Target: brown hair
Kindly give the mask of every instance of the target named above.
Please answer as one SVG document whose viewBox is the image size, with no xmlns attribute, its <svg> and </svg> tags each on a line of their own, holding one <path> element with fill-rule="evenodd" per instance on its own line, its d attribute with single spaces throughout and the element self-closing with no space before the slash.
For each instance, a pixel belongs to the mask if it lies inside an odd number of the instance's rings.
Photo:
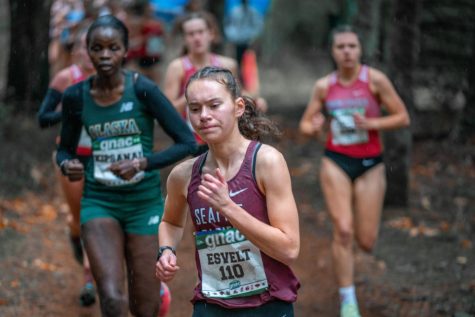
<svg viewBox="0 0 475 317">
<path fill-rule="evenodd" d="M 355 34 L 357 38 L 359 43 L 361 43 L 361 41 L 360 37 L 358 33 L 352 26 L 348 25 L 340 25 L 332 29 L 332 30 L 330 34 L 330 48 L 332 47 L 335 39 L 335 36 L 339 34 L 346 33 L 351 33 Z"/>
<path fill-rule="evenodd" d="M 183 27 L 185 23 L 191 20 L 196 19 L 202 19 L 205 23 L 207 27 L 214 36 L 211 45 L 211 50 L 222 41 L 222 36 L 220 30 L 219 25 L 214 15 L 206 11 L 193 11 L 186 14 L 178 20 L 173 33 L 177 33 L 184 34 L 184 30 Z M 184 46 L 181 55 L 186 55 L 188 52 L 186 46 Z"/>
<path fill-rule="evenodd" d="M 281 133 L 275 124 L 261 112 L 257 110 L 256 104 L 254 100 L 247 96 L 242 96 L 240 86 L 238 82 L 230 70 L 219 67 L 209 66 L 201 69 L 192 76 L 187 83 L 185 90 L 185 95 L 188 99 L 187 91 L 190 84 L 194 81 L 204 79 L 213 80 L 223 85 L 231 95 L 234 101 L 237 97 L 242 97 L 245 103 L 245 110 L 242 116 L 238 120 L 238 125 L 240 133 L 245 137 L 252 140 L 259 140 L 265 136 L 279 136 Z"/>
</svg>

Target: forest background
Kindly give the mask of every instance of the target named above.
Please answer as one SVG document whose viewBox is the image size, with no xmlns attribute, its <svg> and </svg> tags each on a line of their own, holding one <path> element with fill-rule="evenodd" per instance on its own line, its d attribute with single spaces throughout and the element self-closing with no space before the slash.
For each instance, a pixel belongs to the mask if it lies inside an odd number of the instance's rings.
<svg viewBox="0 0 475 317">
<path fill-rule="evenodd" d="M 286 154 L 301 218 L 302 252 L 295 269 L 303 284 L 295 310 L 298 316 L 332 316 L 336 314 L 337 293 L 332 277 L 329 245 L 331 229 L 317 180 L 320 149 L 315 142 L 308 142 L 298 134 L 297 125 L 316 79 L 333 70 L 328 47 L 329 31 L 338 24 L 351 24 L 358 30 L 363 41 L 364 62 L 387 73 L 407 106 L 412 120 L 410 129 L 384 133 L 388 184 L 380 241 L 374 255 L 357 257 L 357 284 L 365 316 L 475 316 L 475 210 L 475 0 L 305 0 L 295 1 L 273 0 L 267 16 L 264 32 L 252 46 L 257 51 L 262 94 L 269 102 L 269 115 L 281 125 L 285 136 L 273 144 Z M 51 158 L 57 129 L 40 131 L 36 121 L 36 114 L 49 82 L 47 55 L 50 0 L 0 0 L 0 142 L 2 149 L 0 157 L 0 316 L 62 316 L 78 309 L 75 299 L 80 282 L 69 248 L 65 226 L 67 212 L 55 180 Z M 190 309 L 188 293 L 175 292 L 171 317 L 183 315 L 180 309 Z M 169 38 L 167 55 L 162 65 L 178 54 L 177 39 Z M 223 0 L 207 0 L 210 10 L 222 13 Z M 173 291 L 189 286 L 185 276 L 171 285 Z M 92 312 L 80 311 L 79 316 L 97 316 Z M 232 48 L 225 42 L 224 51 L 232 54 Z M 180 254 L 191 254 L 191 250 L 180 249 Z"/>
</svg>

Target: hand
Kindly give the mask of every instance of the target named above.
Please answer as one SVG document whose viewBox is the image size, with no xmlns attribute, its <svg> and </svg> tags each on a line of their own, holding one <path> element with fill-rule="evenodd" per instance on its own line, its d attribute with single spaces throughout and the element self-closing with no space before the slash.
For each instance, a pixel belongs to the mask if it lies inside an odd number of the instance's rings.
<svg viewBox="0 0 475 317">
<path fill-rule="evenodd" d="M 173 279 L 176 274 L 180 268 L 177 264 L 177 259 L 175 255 L 171 250 L 165 250 L 162 255 L 156 263 L 156 277 L 162 281 L 167 282 Z"/>
<path fill-rule="evenodd" d="M 62 165 L 62 171 L 65 176 L 67 176 L 70 181 L 75 182 L 73 181 L 78 181 L 82 179 L 84 174 L 84 167 L 82 163 L 77 159 L 72 159 L 70 160 L 66 160 Z"/>
<path fill-rule="evenodd" d="M 313 131 L 317 136 L 322 132 L 325 121 L 326 120 L 324 115 L 320 112 L 317 112 L 312 118 L 312 125 Z"/>
<path fill-rule="evenodd" d="M 140 162 L 137 166 L 137 161 L 131 160 L 122 160 L 117 162 L 113 163 L 109 166 L 109 170 L 116 176 L 125 180 L 129 180 L 133 178 L 137 173 L 141 171 L 141 166 Z"/>
<path fill-rule="evenodd" d="M 356 128 L 362 130 L 369 130 L 376 129 L 376 127 L 374 123 L 374 119 L 368 118 L 365 117 L 365 116 L 358 113 L 354 113 L 353 116 Z"/>
<path fill-rule="evenodd" d="M 213 208 L 222 212 L 225 206 L 226 206 L 233 202 L 229 196 L 229 191 L 227 183 L 219 168 L 215 169 L 215 176 L 208 173 L 203 176 L 197 192 L 198 196 L 210 204 Z"/>
</svg>

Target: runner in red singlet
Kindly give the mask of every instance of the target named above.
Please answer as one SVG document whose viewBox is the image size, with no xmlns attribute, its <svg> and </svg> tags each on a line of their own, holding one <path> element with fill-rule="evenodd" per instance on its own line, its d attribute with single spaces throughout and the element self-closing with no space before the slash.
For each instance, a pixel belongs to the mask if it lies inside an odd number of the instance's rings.
<svg viewBox="0 0 475 317">
<path fill-rule="evenodd" d="M 358 36 L 350 27 L 344 26 L 335 30 L 332 35 L 332 55 L 337 67 L 336 71 L 320 79 L 316 83 L 309 103 L 300 123 L 301 132 L 309 136 L 317 136 L 322 132 L 325 121 L 329 122 L 329 130 L 321 165 L 320 180 L 326 202 L 333 224 L 333 237 L 332 248 L 335 271 L 340 290 L 341 308 L 341 317 L 360 317 L 354 287 L 354 265 L 353 244 L 355 240 L 362 249 L 369 252 L 373 249 L 378 234 L 380 218 L 386 186 L 385 169 L 382 158 L 382 148 L 379 131 L 400 128 L 408 126 L 410 119 L 403 103 L 388 78 L 382 72 L 360 63 L 361 47 Z M 383 105 L 389 115 L 382 116 L 380 111 Z M 324 107 L 326 118 L 322 113 Z"/>
<path fill-rule="evenodd" d="M 79 30 L 75 38 L 72 54 L 74 64 L 58 72 L 54 77 L 51 82 L 38 114 L 39 123 L 42 128 L 49 127 L 58 123 L 61 121 L 61 97 L 66 88 L 87 78 L 95 72 L 92 64 L 87 54 L 87 50 L 85 38 L 86 36 L 86 29 Z M 57 176 L 61 186 L 70 211 L 70 215 L 68 221 L 70 238 L 75 257 L 84 266 L 84 279 L 85 285 L 81 291 L 80 296 L 80 305 L 85 306 L 92 305 L 95 301 L 95 291 L 89 265 L 88 259 L 82 247 L 80 237 L 80 222 L 79 218 L 80 210 L 80 201 L 82 196 L 83 186 L 83 181 L 73 182 L 69 181 L 68 178 L 63 176 L 55 164 L 54 164 Z M 91 154 L 91 141 L 83 128 L 76 152 L 82 160 L 87 160 Z M 53 162 L 55 162 L 56 151 L 53 155 Z"/>
<path fill-rule="evenodd" d="M 211 52 L 211 47 L 213 40 L 216 35 L 213 30 L 212 17 L 209 13 L 201 12 L 193 12 L 183 18 L 181 25 L 181 30 L 184 37 L 186 54 L 173 60 L 168 67 L 165 78 L 164 87 L 164 93 L 170 99 L 177 110 L 189 122 L 187 118 L 187 113 L 186 102 L 184 94 L 184 89 L 190 77 L 198 70 L 206 66 L 211 66 L 222 67 L 230 70 L 235 76 L 238 75 L 238 68 L 237 63 L 234 59 L 220 55 Z M 258 98 L 258 106 L 261 111 L 265 111 L 267 107 L 265 100 L 262 98 Z M 196 139 L 199 144 L 205 144 L 196 132 L 195 135 Z"/>
</svg>

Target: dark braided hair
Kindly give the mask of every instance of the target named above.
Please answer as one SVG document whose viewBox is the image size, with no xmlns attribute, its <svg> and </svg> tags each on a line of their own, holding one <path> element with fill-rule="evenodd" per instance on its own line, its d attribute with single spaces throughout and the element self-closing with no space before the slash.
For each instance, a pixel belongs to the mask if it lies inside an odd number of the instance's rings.
<svg viewBox="0 0 475 317">
<path fill-rule="evenodd" d="M 278 128 L 272 121 L 259 111 L 257 109 L 255 101 L 251 98 L 247 96 L 241 96 L 241 90 L 238 82 L 230 70 L 221 67 L 207 66 L 196 72 L 189 80 L 186 85 L 185 92 L 186 99 L 188 98 L 187 94 L 188 86 L 194 81 L 204 79 L 213 80 L 223 85 L 228 91 L 234 101 L 237 97 L 242 97 L 245 103 L 245 110 L 241 117 L 239 118 L 238 123 L 239 130 L 244 137 L 253 140 L 259 140 L 265 136 L 277 136 L 281 134 Z"/>
<path fill-rule="evenodd" d="M 116 30 L 121 34 L 121 38 L 123 43 L 126 50 L 128 50 L 128 30 L 124 23 L 114 16 L 112 15 L 104 15 L 96 19 L 90 26 L 87 33 L 86 38 L 86 42 L 89 47 L 91 35 L 95 29 L 103 27 L 106 28 L 112 28 Z"/>
</svg>

